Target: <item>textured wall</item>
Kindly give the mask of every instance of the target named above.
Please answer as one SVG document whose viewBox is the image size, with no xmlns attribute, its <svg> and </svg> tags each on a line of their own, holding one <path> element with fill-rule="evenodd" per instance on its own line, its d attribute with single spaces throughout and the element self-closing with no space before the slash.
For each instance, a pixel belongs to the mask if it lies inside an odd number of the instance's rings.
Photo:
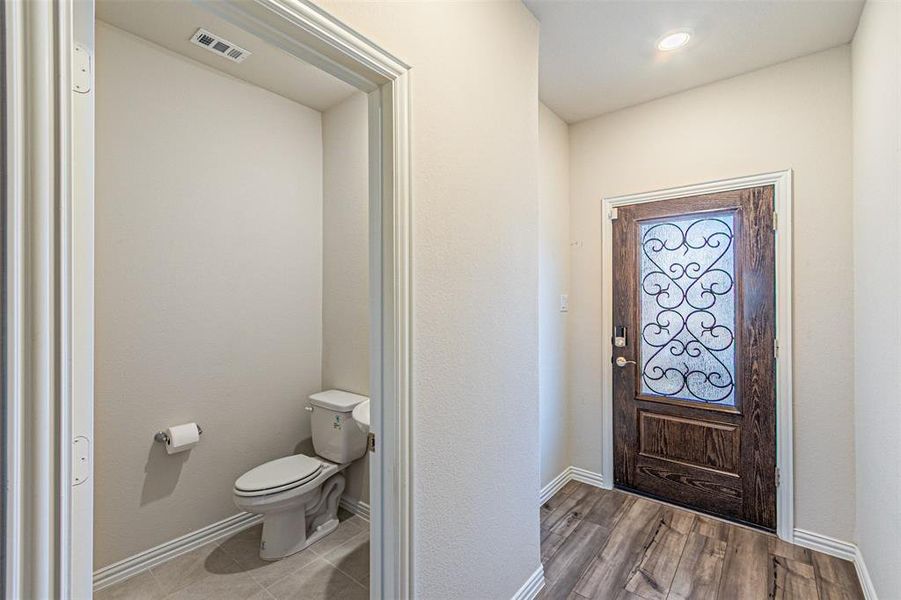
<svg viewBox="0 0 901 600">
<path fill-rule="evenodd" d="M 567 324 L 568 313 L 560 312 L 560 295 L 569 292 L 570 251 L 569 222 L 569 137 L 567 125 L 544 104 L 540 104 L 539 121 L 540 166 L 539 175 L 539 319 L 540 466 L 541 486 L 546 485 L 570 465 L 568 445 Z"/>
<path fill-rule="evenodd" d="M 574 465 L 597 472 L 601 470 L 601 348 L 606 341 L 601 339 L 601 210 L 602 198 L 790 168 L 794 170 L 794 434 L 796 526 L 847 540 L 854 538 L 854 474 L 852 322 L 850 50 L 844 46 L 588 120 L 571 127 L 571 236 L 583 246 L 573 248 L 570 326 L 571 451 Z"/>
<path fill-rule="evenodd" d="M 857 540 L 879 597 L 888 599 L 897 597 L 901 588 L 901 401 L 901 252 L 901 81 L 901 6 L 896 2 L 870 2 L 866 5 L 853 44 L 854 206 L 855 325 L 854 350 L 857 489 Z"/>
<path fill-rule="evenodd" d="M 172 54 L 120 30 L 99 23 L 97 30 L 96 195 L 95 566 L 101 567 L 236 513 L 232 498 L 233 481 L 244 472 L 268 460 L 293 453 L 298 442 L 309 438 L 309 419 L 303 408 L 307 396 L 321 388 L 322 146 L 320 113 Z M 189 452 L 171 456 L 151 438 L 158 428 L 193 420 L 205 428 L 202 442 Z"/>
<path fill-rule="evenodd" d="M 322 2 L 324 8 L 412 66 L 413 248 L 413 513 L 415 594 L 424 598 L 510 598 L 539 565 L 538 494 L 538 89 L 538 24 L 519 2 Z"/>
<path fill-rule="evenodd" d="M 368 396 L 370 371 L 369 332 L 369 231 L 368 118 L 368 97 L 361 92 L 323 112 L 323 230 L 322 385 L 324 389 L 337 388 Z M 346 494 L 350 497 L 369 502 L 368 455 L 348 469 Z"/>
</svg>

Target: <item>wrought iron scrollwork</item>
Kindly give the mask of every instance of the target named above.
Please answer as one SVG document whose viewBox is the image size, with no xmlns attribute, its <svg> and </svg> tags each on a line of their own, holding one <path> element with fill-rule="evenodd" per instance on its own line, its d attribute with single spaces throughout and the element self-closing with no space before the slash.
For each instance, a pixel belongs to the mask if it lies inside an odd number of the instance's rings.
<svg viewBox="0 0 901 600">
<path fill-rule="evenodd" d="M 734 405 L 734 319 L 734 239 L 732 214 L 727 215 L 681 218 L 643 224 L 641 228 L 641 273 L 640 277 L 642 354 L 642 390 L 657 395 L 711 403 Z"/>
</svg>

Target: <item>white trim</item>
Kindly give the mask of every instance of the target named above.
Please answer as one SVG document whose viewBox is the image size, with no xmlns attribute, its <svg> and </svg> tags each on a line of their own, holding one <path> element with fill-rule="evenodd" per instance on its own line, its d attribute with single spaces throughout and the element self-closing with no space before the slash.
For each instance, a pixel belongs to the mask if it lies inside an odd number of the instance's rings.
<svg viewBox="0 0 901 600">
<path fill-rule="evenodd" d="M 5 281 L 7 297 L 6 314 L 6 359 L 3 395 L 6 407 L 5 424 L 5 464 L 7 484 L 4 550 L 6 564 L 4 598 L 24 598 L 23 581 L 23 559 L 27 538 L 22 532 L 25 527 L 23 478 L 25 468 L 24 445 L 25 422 L 23 413 L 25 405 L 25 296 L 25 166 L 25 71 L 24 58 L 26 50 L 24 15 L 24 3 L 8 1 L 5 5 L 5 52 L 7 57 L 5 89 L 6 95 L 6 166 L 6 216 Z"/>
<path fill-rule="evenodd" d="M 97 570 L 93 574 L 93 588 L 95 592 L 125 580 L 139 573 L 203 546 L 226 538 L 262 522 L 263 515 L 242 512 L 175 539 L 169 541 Z"/>
<path fill-rule="evenodd" d="M 7 469 L 11 484 L 4 489 L 10 504 L 6 516 L 6 594 L 11 597 L 70 597 L 71 472 L 69 467 L 71 422 L 71 314 L 67 309 L 71 292 L 69 250 L 71 227 L 70 102 L 69 98 L 71 29 L 70 3 L 6 3 L 5 52 L 8 100 L 7 110 L 8 206 L 8 245 L 4 254 L 9 279 L 7 385 L 4 391 L 9 428 L 5 433 Z"/>
<path fill-rule="evenodd" d="M 80 401 L 94 398 L 94 319 L 85 319 L 82 315 L 93 315 L 94 301 L 94 98 L 94 16 L 90 3 L 76 2 L 71 8 L 72 47 L 79 47 L 80 68 L 88 66 L 88 73 L 79 73 L 82 86 L 78 89 L 69 88 L 71 122 L 69 151 L 71 200 L 69 204 L 66 252 L 68 273 L 62 277 L 68 289 L 67 306 L 69 340 L 67 350 L 70 381 L 68 403 L 71 407 L 71 421 L 68 433 L 73 444 L 78 439 L 83 450 L 87 450 L 88 477 L 72 483 L 70 505 L 71 515 L 69 544 L 75 543 L 79 551 L 71 555 L 69 595 L 74 598 L 89 597 L 92 589 L 93 545 L 94 480 L 90 473 L 93 462 L 94 418 L 92 402 Z"/>
<path fill-rule="evenodd" d="M 539 491 L 539 506 L 545 503 L 565 485 L 571 481 L 578 481 L 598 488 L 611 489 L 604 485 L 604 480 L 601 474 L 577 467 L 573 466 L 568 466 L 552 480 Z"/>
<path fill-rule="evenodd" d="M 794 544 L 841 559 L 853 562 L 860 583 L 866 600 L 877 600 L 876 591 L 867 569 L 863 556 L 858 546 L 852 543 L 821 534 L 801 529 L 794 529 Z"/>
<path fill-rule="evenodd" d="M 572 467 L 566 467 L 565 469 L 541 489 L 539 493 L 539 506 L 542 505 L 555 495 L 562 487 L 572 479 L 571 471 Z"/>
<path fill-rule="evenodd" d="M 609 487 L 605 485 L 605 480 L 602 474 L 576 467 L 570 467 L 571 476 L 572 480 L 584 483 L 595 487 L 609 489 Z"/>
<path fill-rule="evenodd" d="M 339 502 L 339 506 L 367 521 L 370 521 L 370 505 L 364 501 L 346 496 L 342 496 Z"/>
<path fill-rule="evenodd" d="M 876 590 L 865 563 L 861 550 L 855 546 L 854 565 L 866 600 L 878 600 Z"/>
<path fill-rule="evenodd" d="M 533 600 L 545 586 L 543 566 L 539 565 L 517 592 L 513 595 L 512 600 Z"/>
<path fill-rule="evenodd" d="M 820 552 L 844 560 L 853 561 L 857 553 L 857 547 L 852 543 L 840 540 L 821 534 L 802 529 L 794 529 L 794 543 L 799 546 Z"/>
<path fill-rule="evenodd" d="M 785 541 L 792 542 L 794 530 L 793 482 L 792 397 L 792 293 L 791 284 L 792 262 L 792 170 L 722 180 L 650 192 L 605 198 L 603 202 L 602 221 L 602 308 L 602 341 L 612 338 L 612 222 L 608 216 L 611 211 L 623 206 L 773 184 L 775 192 L 774 204 L 778 215 L 778 226 L 776 234 L 776 333 L 779 344 L 778 356 L 776 360 L 777 466 L 781 474 L 781 482 L 777 490 L 777 535 Z M 601 367 L 604 384 L 602 394 L 603 430 L 603 444 L 601 480 L 612 486 L 613 478 L 613 410 L 612 387 L 606 383 L 612 382 L 612 346 L 604 341 Z"/>
</svg>

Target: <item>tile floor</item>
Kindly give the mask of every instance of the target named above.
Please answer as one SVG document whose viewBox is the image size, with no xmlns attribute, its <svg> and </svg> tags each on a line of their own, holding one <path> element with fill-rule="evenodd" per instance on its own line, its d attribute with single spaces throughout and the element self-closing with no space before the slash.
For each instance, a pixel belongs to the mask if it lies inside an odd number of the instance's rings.
<svg viewBox="0 0 901 600">
<path fill-rule="evenodd" d="M 260 559 L 258 553 L 261 525 L 246 530 L 224 540 L 197 549 L 96 593 L 95 600 L 214 600 L 367 600 L 369 596 L 369 522 L 347 513 L 336 531 L 303 551 L 277 562 L 267 562 Z"/>
</svg>

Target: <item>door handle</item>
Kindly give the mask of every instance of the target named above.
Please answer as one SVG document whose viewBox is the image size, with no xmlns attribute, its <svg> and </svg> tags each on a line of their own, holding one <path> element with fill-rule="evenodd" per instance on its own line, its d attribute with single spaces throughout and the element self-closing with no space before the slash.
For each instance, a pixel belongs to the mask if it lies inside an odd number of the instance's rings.
<svg viewBox="0 0 901 600">
<path fill-rule="evenodd" d="M 624 357 L 620 356 L 615 359 L 615 365 L 621 368 L 624 367 L 628 364 L 637 365 L 636 361 L 628 360 Z"/>
</svg>

